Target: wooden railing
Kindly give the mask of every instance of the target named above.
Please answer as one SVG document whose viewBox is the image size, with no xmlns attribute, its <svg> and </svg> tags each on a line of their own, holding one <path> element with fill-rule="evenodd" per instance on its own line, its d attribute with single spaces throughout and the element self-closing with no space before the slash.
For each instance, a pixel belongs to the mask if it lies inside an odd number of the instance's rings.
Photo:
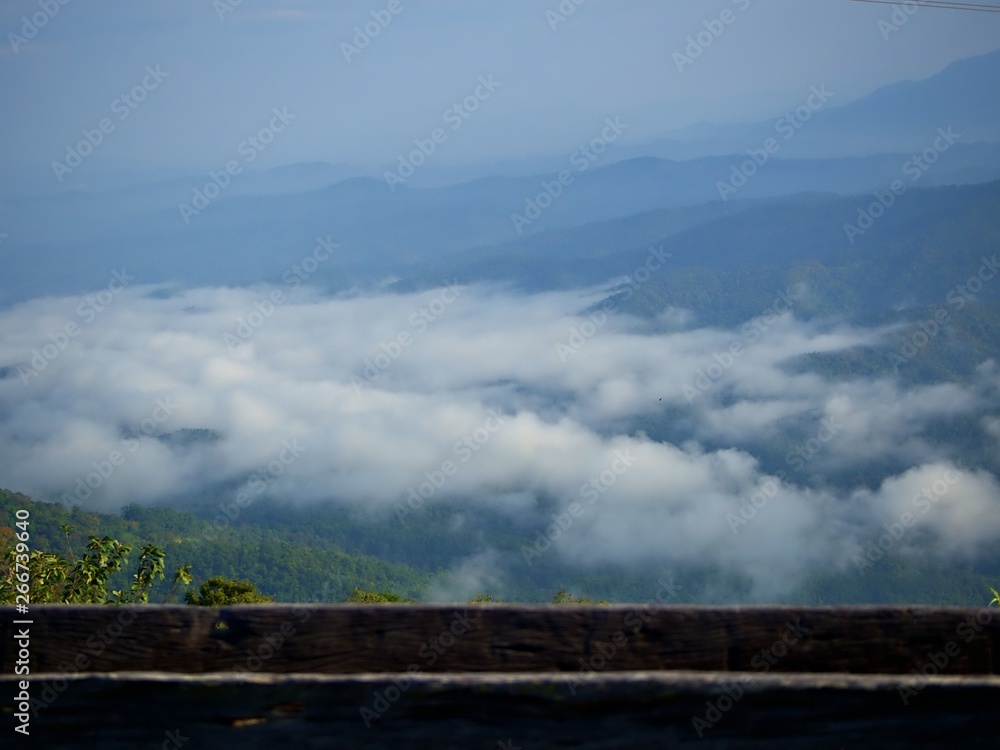
<svg viewBox="0 0 1000 750">
<path fill-rule="evenodd" d="M 1000 611 L 993 609 L 850 607 L 846 608 L 631 606 L 310 606 L 260 605 L 224 608 L 32 606 L 28 624 L 11 608 L 0 608 L 0 666 L 4 715 L 19 714 L 20 681 L 29 680 L 31 745 L 45 748 L 102 747 L 264 748 L 269 747 L 574 747 L 833 748 L 1000 747 Z M 0 745 L 13 747 L 20 718 L 8 719 Z M 30 675 L 17 674 L 26 642 Z"/>
</svg>

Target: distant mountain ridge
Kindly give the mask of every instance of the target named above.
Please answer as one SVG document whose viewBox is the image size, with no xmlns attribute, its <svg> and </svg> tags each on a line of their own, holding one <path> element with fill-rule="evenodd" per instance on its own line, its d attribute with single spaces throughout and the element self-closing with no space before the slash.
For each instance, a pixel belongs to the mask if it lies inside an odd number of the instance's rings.
<svg viewBox="0 0 1000 750">
<path fill-rule="evenodd" d="M 1000 142 L 1000 49 L 990 53 L 955 61 L 937 74 L 919 81 L 903 81 L 885 86 L 857 100 L 841 104 L 836 91 L 822 108 L 810 114 L 795 136 L 782 146 L 782 156 L 789 158 L 846 157 L 882 153 L 903 153 L 928 147 L 938 127 L 951 127 L 961 134 L 963 143 Z M 755 123 L 724 125 L 705 123 L 665 135 L 648 144 L 632 147 L 628 156 L 643 154 L 664 158 L 687 159 L 744 152 L 748 148 L 757 147 L 764 138 L 774 135 L 775 123 L 786 112 L 778 112 L 770 119 Z M 791 103 L 788 110 L 793 112 L 798 103 Z M 802 97 L 804 102 L 810 92 L 804 91 Z"/>
<path fill-rule="evenodd" d="M 552 199 L 553 174 L 488 178 L 460 185 L 428 189 L 403 186 L 392 192 L 382 179 L 357 177 L 303 192 L 256 193 L 225 191 L 186 222 L 177 208 L 205 184 L 179 181 L 106 193 L 68 192 L 56 197 L 10 197 L 0 202 L 0 224 L 8 235 L 3 247 L 10 260 L 0 292 L 0 305 L 44 294 L 78 293 L 103 287 L 110 269 L 127 265 L 140 273 L 141 283 L 179 283 L 191 285 L 247 284 L 277 279 L 313 246 L 319 236 L 341 244 L 335 260 L 325 265 L 311 280 L 330 289 L 341 289 L 411 272 L 415 263 L 434 263 L 455 253 L 521 239 L 547 230 L 572 228 L 597 221 L 609 221 L 651 211 L 698 206 L 720 201 L 768 199 L 812 192 L 865 195 L 902 176 L 906 156 L 883 154 L 857 159 L 770 159 L 749 171 L 747 157 L 717 157 L 681 162 L 647 157 L 575 173 L 572 182 Z M 959 145 L 952 145 L 919 180 L 920 187 L 1000 178 L 1000 144 Z M 530 220 L 514 225 L 515 214 Z"/>
<path fill-rule="evenodd" d="M 865 319 L 890 313 L 903 298 L 914 308 L 943 303 L 950 291 L 1000 248 L 1000 180 L 981 185 L 916 189 L 903 194 L 868 230 L 852 239 L 844 229 L 874 202 L 872 196 L 798 195 L 767 200 L 719 202 L 698 207 L 655 211 L 568 229 L 554 230 L 519 240 L 455 254 L 416 270 L 396 285 L 403 289 L 432 285 L 443 273 L 462 282 L 503 282 L 534 291 L 606 284 L 613 295 L 614 279 L 628 276 L 646 260 L 653 246 L 670 255 L 670 262 L 632 294 L 620 308 L 638 315 L 654 317 L 671 306 L 693 310 L 704 325 L 734 325 L 754 316 L 775 288 L 809 279 L 813 287 L 812 302 L 799 308 L 798 315 Z M 1000 304 L 1000 287 L 989 286 L 980 297 Z"/>
<path fill-rule="evenodd" d="M 0 290 L 0 304 L 10 304 L 44 294 L 72 294 L 103 287 L 109 270 L 126 264 L 140 272 L 141 283 L 244 284 L 277 279 L 322 236 L 342 244 L 335 262 L 325 265 L 311 280 L 332 290 L 369 285 L 387 277 L 416 276 L 419 262 L 434 267 L 457 253 L 518 242 L 526 237 L 657 211 L 700 206 L 720 201 L 768 200 L 807 192 L 864 196 L 900 177 L 908 158 L 932 146 L 940 129 L 949 129 L 961 137 L 935 158 L 916 186 L 981 183 L 1000 178 L 1000 52 L 959 60 L 928 79 L 896 83 L 839 107 L 834 96 L 813 112 L 786 140 L 773 119 L 755 124 L 693 128 L 640 147 L 614 146 L 615 162 L 576 170 L 564 156 L 534 160 L 539 170 L 517 176 L 485 176 L 458 184 L 420 187 L 419 174 L 393 192 L 382 177 L 367 176 L 349 165 L 299 164 L 238 175 L 193 217 L 178 213 L 206 184 L 207 175 L 193 175 L 115 190 L 68 190 L 56 195 L 8 195 L 0 199 L 0 225 L 8 263 Z M 553 198 L 551 185 L 560 170 L 569 170 L 572 181 Z"/>
</svg>

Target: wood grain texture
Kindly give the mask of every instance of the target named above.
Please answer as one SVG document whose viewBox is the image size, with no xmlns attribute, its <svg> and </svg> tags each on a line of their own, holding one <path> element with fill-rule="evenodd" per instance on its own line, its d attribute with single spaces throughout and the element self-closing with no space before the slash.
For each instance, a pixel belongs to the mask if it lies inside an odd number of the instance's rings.
<svg viewBox="0 0 1000 750">
<path fill-rule="evenodd" d="M 564 674 L 373 675 L 336 676 L 260 674 L 241 681 L 230 676 L 135 673 L 66 677 L 56 699 L 31 722 L 30 746 L 49 750 L 181 747 L 186 750 L 228 748 L 481 748 L 485 750 L 571 747 L 584 749 L 694 747 L 705 749 L 802 750 L 938 748 L 995 749 L 1000 677 L 934 678 L 926 682 L 899 676 L 674 672 L 602 674 L 568 690 Z M 366 723 L 360 709 L 375 705 L 376 695 L 389 696 L 378 716 Z M 899 699 L 900 684 L 920 690 L 907 706 Z M 710 705 L 722 708 L 707 727 L 693 721 L 707 716 Z M 13 679 L 0 677 L 0 693 L 13 693 Z M 743 692 L 733 701 L 734 685 L 743 680 Z M 14 746 L 4 735 L 0 744 Z"/>
<path fill-rule="evenodd" d="M 906 674 L 924 669 L 936 654 L 947 654 L 947 664 L 938 671 L 948 674 L 1000 674 L 1000 611 L 985 609 L 910 607 L 657 607 L 513 606 L 306 606 L 262 605 L 219 608 L 152 605 L 126 608 L 91 606 L 34 606 L 30 613 L 32 672 L 109 672 L 146 671 L 196 674 L 209 672 L 347 674 L 393 672 L 547 672 L 675 670 L 866 673 Z M 12 673 L 16 651 L 13 607 L 0 608 L 0 673 Z"/>
</svg>

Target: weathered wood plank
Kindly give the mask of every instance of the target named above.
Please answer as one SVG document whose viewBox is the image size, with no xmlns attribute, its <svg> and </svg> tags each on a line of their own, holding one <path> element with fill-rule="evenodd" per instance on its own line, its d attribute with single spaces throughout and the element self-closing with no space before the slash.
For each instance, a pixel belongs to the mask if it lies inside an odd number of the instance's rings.
<svg viewBox="0 0 1000 750">
<path fill-rule="evenodd" d="M 68 676 L 54 702 L 30 722 L 31 745 L 53 750 L 73 748 L 130 749 L 137 747 L 228 748 L 316 747 L 373 748 L 536 748 L 571 747 L 587 749 L 685 747 L 766 750 L 860 748 L 902 750 L 956 746 L 965 749 L 997 747 L 996 722 L 1000 684 L 999 677 L 948 677 L 926 680 L 896 676 L 676 672 L 603 674 L 570 688 L 565 674 L 374 675 L 334 676 L 259 674 L 242 681 L 226 675 L 131 674 Z M 0 677 L 0 694 L 13 694 L 13 678 Z M 915 692 L 905 705 L 899 694 L 901 685 Z M 363 707 L 378 715 L 362 715 Z"/>
<path fill-rule="evenodd" d="M 895 673 L 935 669 L 929 665 L 943 653 L 948 659 L 937 671 L 950 674 L 1000 674 L 1000 618 L 996 609 L 905 607 L 724 607 L 442 606 L 248 606 L 221 608 L 152 605 L 139 607 L 34 606 L 31 611 L 31 671 L 68 672 L 160 671 L 189 673 L 254 672 L 347 674 L 376 672 L 493 672 L 670 670 Z M 11 673 L 16 655 L 14 609 L 0 607 L 0 673 Z"/>
</svg>

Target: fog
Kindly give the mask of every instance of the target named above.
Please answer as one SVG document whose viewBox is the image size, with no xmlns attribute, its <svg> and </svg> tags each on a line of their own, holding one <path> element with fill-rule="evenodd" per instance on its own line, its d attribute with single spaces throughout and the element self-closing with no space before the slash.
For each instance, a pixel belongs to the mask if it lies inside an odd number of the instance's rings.
<svg viewBox="0 0 1000 750">
<path fill-rule="evenodd" d="M 957 463 L 954 450 L 927 438 L 927 427 L 944 418 L 973 418 L 995 399 L 1000 373 L 991 361 L 980 366 L 972 382 L 904 388 L 891 378 L 832 380 L 788 365 L 801 355 L 880 343 L 893 329 L 855 327 L 832 321 L 803 322 L 775 308 L 733 330 L 700 327 L 692 314 L 675 309 L 655 320 L 640 320 L 600 306 L 607 292 L 591 289 L 529 295 L 494 286 L 449 286 L 415 294 L 359 293 L 330 297 L 308 287 L 158 288 L 131 285 L 82 297 L 36 299 L 0 312 L 0 471 L 7 485 L 40 499 L 114 513 L 126 503 L 163 504 L 218 486 L 221 500 L 269 498 L 288 503 L 333 503 L 381 511 L 387 523 L 436 503 L 480 503 L 538 523 L 513 564 L 533 564 L 532 550 L 582 563 L 718 563 L 751 577 L 757 598 L 780 596 L 811 571 L 858 568 L 866 546 L 900 522 L 899 550 L 918 546 L 925 555 L 965 559 L 1000 538 L 1000 487 L 992 474 Z M 850 486 L 829 479 L 834 473 L 870 466 L 873 461 L 901 467 L 872 486 Z M 769 443 L 791 446 L 778 470 L 761 457 L 760 447 Z M 670 440 L 655 440 L 637 427 L 648 422 L 673 433 Z M 490 549 L 473 568 L 490 570 Z M 996 419 L 985 418 L 983 428 L 997 436 Z"/>
</svg>

